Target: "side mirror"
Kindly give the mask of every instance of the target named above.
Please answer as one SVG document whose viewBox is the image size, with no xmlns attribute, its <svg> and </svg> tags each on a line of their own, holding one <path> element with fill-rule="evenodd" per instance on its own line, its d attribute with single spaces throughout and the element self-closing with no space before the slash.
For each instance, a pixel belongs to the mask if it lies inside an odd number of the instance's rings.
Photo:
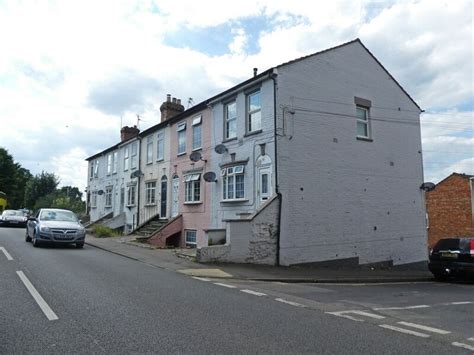
<svg viewBox="0 0 474 355">
<path fill-rule="evenodd" d="M 28 217 L 27 221 L 35 221 L 36 223 L 37 219 L 34 217 Z"/>
</svg>

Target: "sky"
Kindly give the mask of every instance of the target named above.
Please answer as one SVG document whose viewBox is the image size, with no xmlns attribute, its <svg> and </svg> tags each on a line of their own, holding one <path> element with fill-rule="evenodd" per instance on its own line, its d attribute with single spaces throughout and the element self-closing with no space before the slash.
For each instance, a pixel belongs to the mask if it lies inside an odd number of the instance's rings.
<svg viewBox="0 0 474 355">
<path fill-rule="evenodd" d="M 138 1 L 106 0 L 56 1 L 0 0 L 0 147 L 7 149 L 17 162 L 35 174 L 47 171 L 59 176 L 61 186 L 72 185 L 84 191 L 87 181 L 87 165 L 84 159 L 119 142 L 121 126 L 137 124 L 137 114 L 142 118 L 139 124 L 141 131 L 160 122 L 159 107 L 168 94 L 181 99 L 186 107 L 189 98 L 198 103 L 251 77 L 254 66 L 262 71 L 287 61 L 359 38 L 397 80 L 424 111 L 421 121 L 425 181 L 438 182 L 453 172 L 474 174 L 473 0 L 451 0 L 392 1 L 388 0 L 309 1 L 305 0 L 242 0 L 236 1 L 196 0 L 154 0 Z"/>
</svg>

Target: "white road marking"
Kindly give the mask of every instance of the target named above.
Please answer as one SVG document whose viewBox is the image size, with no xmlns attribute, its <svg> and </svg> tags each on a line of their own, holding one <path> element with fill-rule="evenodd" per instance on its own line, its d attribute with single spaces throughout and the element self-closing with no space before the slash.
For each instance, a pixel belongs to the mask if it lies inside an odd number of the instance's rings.
<svg viewBox="0 0 474 355">
<path fill-rule="evenodd" d="M 429 308 L 432 306 L 426 305 L 415 305 L 415 306 L 397 307 L 390 307 L 374 308 L 372 309 L 377 311 L 380 310 L 397 310 L 414 309 Z"/>
<path fill-rule="evenodd" d="M 268 296 L 264 293 L 258 292 L 251 290 L 245 289 L 243 289 L 239 291 L 250 294 L 257 296 Z"/>
<path fill-rule="evenodd" d="M 431 327 L 407 322 L 401 321 L 396 323 L 417 329 L 424 330 L 430 332 L 444 335 L 449 334 L 452 332 L 436 328 Z"/>
<path fill-rule="evenodd" d="M 194 279 L 207 282 L 211 281 L 211 280 L 206 278 L 193 276 L 192 278 L 194 278 Z"/>
<path fill-rule="evenodd" d="M 467 340 L 472 341 L 474 341 L 474 337 L 470 337 L 472 338 L 468 338 Z"/>
<path fill-rule="evenodd" d="M 364 322 L 364 320 L 354 317 L 351 316 L 340 312 L 325 312 L 326 314 L 330 314 L 336 316 L 346 318 L 355 321 L 360 322 Z"/>
<path fill-rule="evenodd" d="M 11 256 L 4 247 L 0 247 L 0 251 L 1 249 L 2 251 L 6 257 L 9 261 L 13 260 L 13 258 Z"/>
<path fill-rule="evenodd" d="M 235 288 L 237 287 L 232 285 L 221 283 L 213 283 L 216 285 L 229 288 Z"/>
<path fill-rule="evenodd" d="M 383 319 L 386 317 L 379 315 L 362 311 L 356 310 L 352 310 L 354 311 L 349 311 L 347 312 L 355 314 L 369 317 L 377 319 Z"/>
<path fill-rule="evenodd" d="M 447 305 L 463 305 L 470 304 L 474 303 L 474 302 L 468 301 L 464 301 L 462 302 L 453 302 L 445 304 Z"/>
<path fill-rule="evenodd" d="M 304 307 L 302 308 L 306 307 L 305 305 L 295 302 L 289 301 L 281 298 L 276 298 L 275 300 L 279 302 L 280 302 L 294 306 L 299 307 Z"/>
<path fill-rule="evenodd" d="M 474 351 L 474 346 L 458 342 L 453 342 L 452 345 L 458 347 L 464 348 L 469 350 Z"/>
<path fill-rule="evenodd" d="M 430 337 L 430 335 L 414 331 L 406 329 L 393 326 L 385 324 L 378 325 L 383 328 L 388 329 L 406 334 L 412 335 L 420 337 L 426 338 Z"/>
<path fill-rule="evenodd" d="M 59 319 L 57 316 L 45 301 L 22 271 L 17 271 L 17 273 L 21 280 L 36 302 L 46 316 L 49 320 L 55 320 Z"/>
</svg>

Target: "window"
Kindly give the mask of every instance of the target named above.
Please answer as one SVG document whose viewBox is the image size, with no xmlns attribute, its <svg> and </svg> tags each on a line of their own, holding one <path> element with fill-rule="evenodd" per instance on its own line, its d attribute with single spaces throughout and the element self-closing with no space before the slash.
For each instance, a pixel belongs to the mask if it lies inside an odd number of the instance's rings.
<svg viewBox="0 0 474 355">
<path fill-rule="evenodd" d="M 95 162 L 94 169 L 94 177 L 96 178 L 98 177 L 99 161 L 100 160 L 96 160 Z"/>
<path fill-rule="evenodd" d="M 201 174 L 189 174 L 184 177 L 185 187 L 185 202 L 188 203 L 196 202 L 200 202 L 200 191 L 201 193 L 200 184 L 200 180 Z"/>
<path fill-rule="evenodd" d="M 196 246 L 197 242 L 196 240 L 197 235 L 197 231 L 195 230 L 186 230 L 185 233 L 185 240 L 186 246 Z"/>
<path fill-rule="evenodd" d="M 127 205 L 130 206 L 134 206 L 135 204 L 136 186 L 137 185 L 129 185 L 127 191 Z"/>
<path fill-rule="evenodd" d="M 127 171 L 129 168 L 129 147 L 127 146 L 124 150 L 124 171 Z"/>
<path fill-rule="evenodd" d="M 157 160 L 163 160 L 164 158 L 164 141 L 165 137 L 164 136 L 164 132 L 159 132 L 157 135 Z"/>
<path fill-rule="evenodd" d="M 135 142 L 136 143 L 132 143 L 131 148 L 132 146 L 131 155 L 131 169 L 135 169 L 137 166 L 137 143 Z"/>
<path fill-rule="evenodd" d="M 110 175 L 112 171 L 112 154 L 108 154 L 107 157 L 107 175 Z"/>
<path fill-rule="evenodd" d="M 156 182 L 154 181 L 152 182 L 147 182 L 145 186 L 146 198 L 146 205 L 155 205 L 156 203 Z"/>
<path fill-rule="evenodd" d="M 105 207 L 112 207 L 112 197 L 113 187 L 111 186 L 107 186 L 105 189 Z"/>
<path fill-rule="evenodd" d="M 261 129 L 261 106 L 260 91 L 247 95 L 248 124 L 248 132 L 253 132 L 257 131 Z"/>
<path fill-rule="evenodd" d="M 114 174 L 117 173 L 118 159 L 118 152 L 114 152 L 113 155 L 113 171 L 112 171 Z"/>
<path fill-rule="evenodd" d="M 153 159 L 153 136 L 149 136 L 148 138 L 147 136 L 147 156 L 146 160 L 147 164 L 148 164 L 152 163 Z"/>
<path fill-rule="evenodd" d="M 193 150 L 201 149 L 202 145 L 201 139 L 202 123 L 202 118 L 203 117 L 199 116 L 194 118 L 192 123 L 193 129 Z"/>
<path fill-rule="evenodd" d="M 232 200 L 245 199 L 244 171 L 244 165 L 240 165 L 221 169 L 221 173 L 223 184 L 223 200 Z"/>
<path fill-rule="evenodd" d="M 91 161 L 93 162 L 90 162 L 90 178 L 91 180 L 94 176 L 94 169 L 95 161 Z"/>
<path fill-rule="evenodd" d="M 236 102 L 234 101 L 225 105 L 225 139 L 228 139 L 235 138 L 237 134 L 236 133 Z"/>
<path fill-rule="evenodd" d="M 185 122 L 181 123 L 180 123 L 177 128 L 178 134 L 178 155 L 187 153 L 186 152 L 186 123 Z"/>
<path fill-rule="evenodd" d="M 96 208 L 97 206 L 97 193 L 98 195 L 97 191 L 92 191 L 91 194 L 91 199 L 90 204 L 91 208 Z"/>
<path fill-rule="evenodd" d="M 366 138 L 370 138 L 369 116 L 369 109 L 365 107 L 359 106 L 358 105 L 356 109 L 357 113 L 357 137 Z"/>
</svg>

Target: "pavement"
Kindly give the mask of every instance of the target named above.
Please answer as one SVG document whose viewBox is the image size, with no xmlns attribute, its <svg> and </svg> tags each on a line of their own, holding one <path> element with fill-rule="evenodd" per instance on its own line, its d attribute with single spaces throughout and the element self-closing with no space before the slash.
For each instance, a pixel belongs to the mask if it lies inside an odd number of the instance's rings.
<svg viewBox="0 0 474 355">
<path fill-rule="evenodd" d="M 134 236 L 125 236 L 106 238 L 97 238 L 92 235 L 88 234 L 86 238 L 86 244 L 113 253 L 142 262 L 148 265 L 196 277 L 208 277 L 213 278 L 298 283 L 373 283 L 396 282 L 413 282 L 432 281 L 433 277 L 427 267 L 427 263 L 420 263 L 404 266 L 382 267 L 358 266 L 293 266 L 289 267 L 247 264 L 223 263 L 198 263 L 195 259 L 195 249 L 161 249 L 136 241 Z"/>
</svg>

